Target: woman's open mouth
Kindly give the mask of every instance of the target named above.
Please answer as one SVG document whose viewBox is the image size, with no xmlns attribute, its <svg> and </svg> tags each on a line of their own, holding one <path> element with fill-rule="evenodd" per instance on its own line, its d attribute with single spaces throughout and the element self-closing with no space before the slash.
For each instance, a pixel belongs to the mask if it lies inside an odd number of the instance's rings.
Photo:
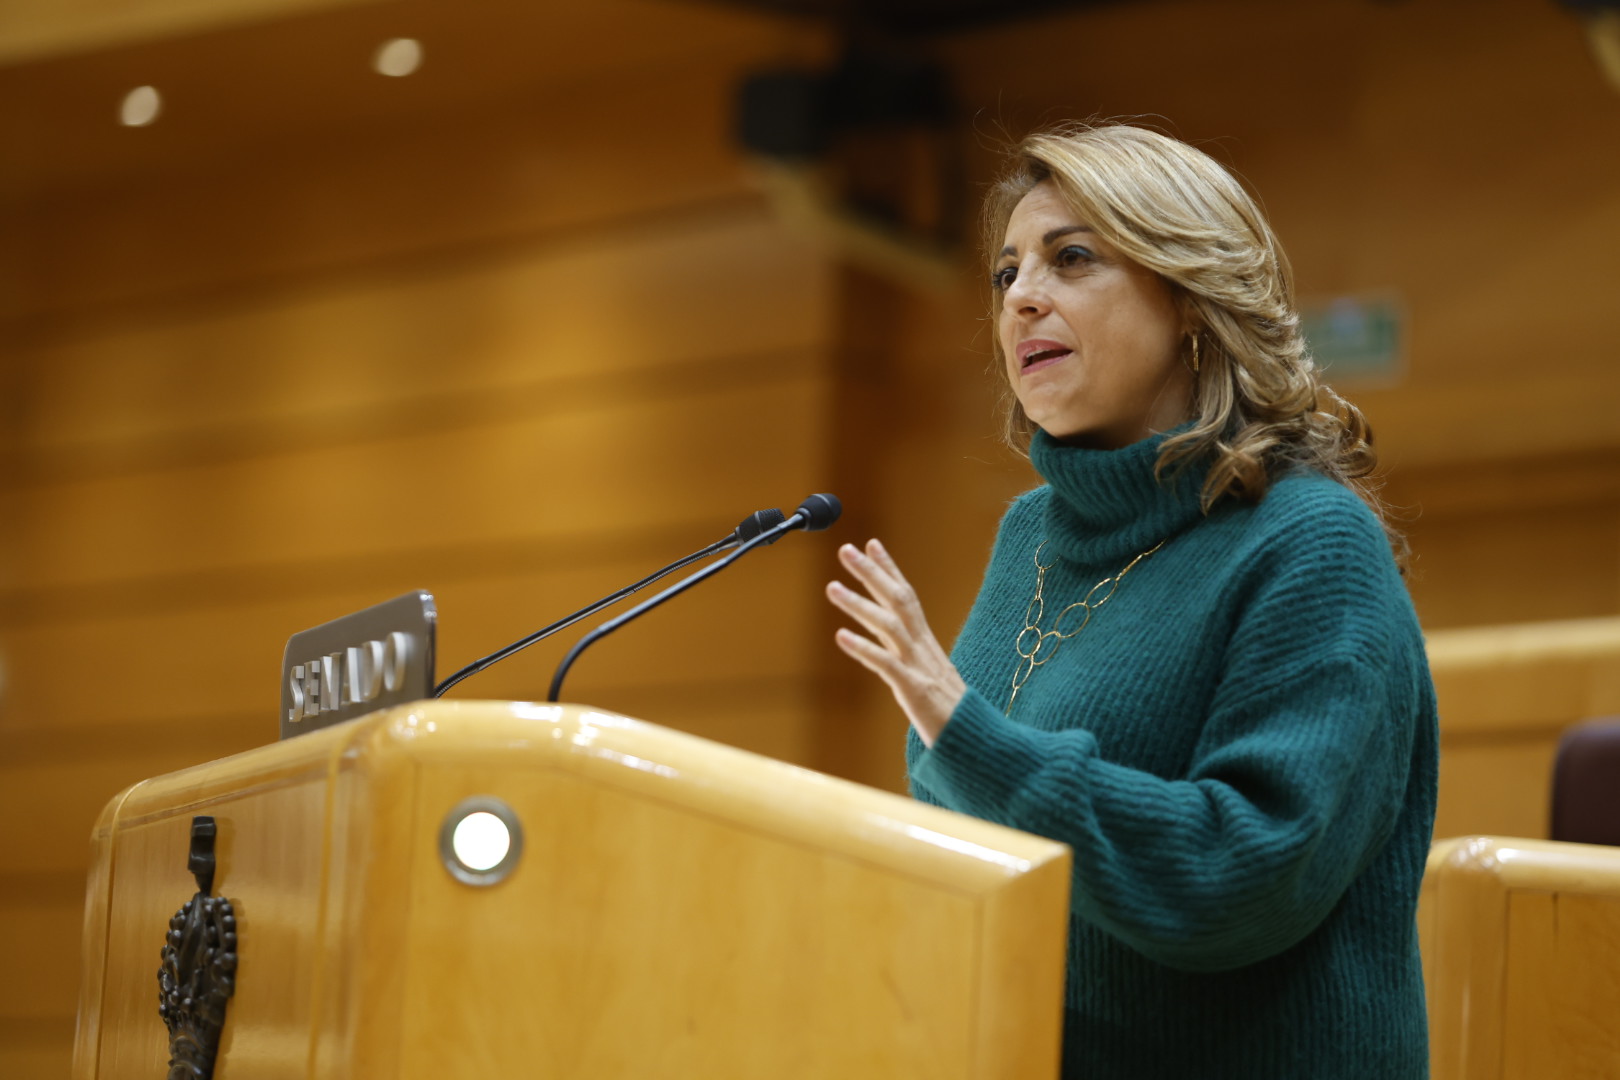
<svg viewBox="0 0 1620 1080">
<path fill-rule="evenodd" d="M 1029 373 L 1051 365 L 1072 353 L 1071 349 L 1054 341 L 1032 340 L 1020 344 L 1017 351 L 1020 361 L 1022 373 Z"/>
</svg>

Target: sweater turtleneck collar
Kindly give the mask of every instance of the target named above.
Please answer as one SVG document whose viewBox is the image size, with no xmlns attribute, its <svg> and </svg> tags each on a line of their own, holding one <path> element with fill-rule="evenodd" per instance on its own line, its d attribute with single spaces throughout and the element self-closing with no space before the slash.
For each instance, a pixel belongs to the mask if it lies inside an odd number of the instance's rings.
<svg viewBox="0 0 1620 1080">
<path fill-rule="evenodd" d="M 1167 470 L 1162 484 L 1154 478 L 1154 467 L 1164 440 L 1188 427 L 1190 423 L 1113 451 L 1065 446 L 1038 429 L 1030 443 L 1030 461 L 1053 491 L 1046 510 L 1045 527 L 1048 550 L 1071 562 L 1087 566 L 1119 567 L 1190 526 L 1201 516 L 1200 489 L 1208 467 L 1203 463 Z"/>
</svg>

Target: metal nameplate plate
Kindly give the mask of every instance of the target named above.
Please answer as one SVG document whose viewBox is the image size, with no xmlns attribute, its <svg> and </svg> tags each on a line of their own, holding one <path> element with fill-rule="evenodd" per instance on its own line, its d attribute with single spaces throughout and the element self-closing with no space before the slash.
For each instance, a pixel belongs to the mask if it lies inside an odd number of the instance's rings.
<svg viewBox="0 0 1620 1080">
<path fill-rule="evenodd" d="M 417 590 L 293 635 L 289 640 L 283 658 L 280 733 L 282 739 L 335 724 L 387 707 L 430 698 L 433 689 L 436 610 L 431 594 Z"/>
</svg>

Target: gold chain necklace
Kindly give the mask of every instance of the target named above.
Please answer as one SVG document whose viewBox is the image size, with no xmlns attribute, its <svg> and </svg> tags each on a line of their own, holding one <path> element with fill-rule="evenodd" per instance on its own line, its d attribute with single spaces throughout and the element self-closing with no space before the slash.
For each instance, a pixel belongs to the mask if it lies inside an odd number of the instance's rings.
<svg viewBox="0 0 1620 1080">
<path fill-rule="evenodd" d="M 1064 608 L 1058 615 L 1051 630 L 1042 631 L 1040 624 L 1044 618 L 1044 581 L 1046 572 L 1053 564 L 1041 564 L 1040 555 L 1047 541 L 1043 539 L 1036 549 L 1034 560 L 1037 570 L 1035 594 L 1026 608 L 1025 625 L 1015 639 L 1015 648 L 1021 659 L 1012 679 L 1012 688 L 1005 714 L 1009 715 L 1018 693 L 1037 667 L 1047 663 L 1057 653 L 1063 642 L 1079 634 L 1088 624 L 1093 613 L 1111 598 L 1124 578 L 1139 562 L 1157 552 L 1168 541 L 1162 540 L 1152 548 L 1138 555 L 1116 575 L 1102 580 L 1092 587 L 1083 599 Z M 1084 616 L 1073 630 L 1063 631 L 1063 621 L 1076 609 L 1084 610 Z M 1032 633 L 1036 636 L 1026 650 L 1026 643 Z M 1099 599 L 1094 599 L 1100 591 L 1107 589 Z"/>
</svg>

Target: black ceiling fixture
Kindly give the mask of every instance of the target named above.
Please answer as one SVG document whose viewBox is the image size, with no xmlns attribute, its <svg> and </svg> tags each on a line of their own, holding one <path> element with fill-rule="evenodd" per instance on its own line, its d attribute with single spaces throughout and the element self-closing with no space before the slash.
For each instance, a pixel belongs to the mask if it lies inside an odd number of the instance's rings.
<svg viewBox="0 0 1620 1080">
<path fill-rule="evenodd" d="M 756 71 L 743 78 L 735 96 L 734 131 L 741 148 L 752 157 L 780 216 L 815 234 L 851 259 L 917 282 L 948 283 L 959 247 L 965 186 L 959 111 L 946 69 L 912 44 L 868 31 L 848 41 L 829 68 L 779 67 Z"/>
<path fill-rule="evenodd" d="M 956 109 L 946 70 L 913 50 L 869 44 L 848 44 L 831 69 L 775 68 L 756 72 L 743 79 L 737 101 L 737 134 L 745 149 L 775 158 L 806 160 L 825 155 L 841 135 L 860 130 L 905 129 L 947 130 L 956 120 Z"/>
<path fill-rule="evenodd" d="M 1620 0 L 1558 0 L 1561 4 L 1580 18 L 1585 25 L 1589 44 L 1602 72 L 1613 87 L 1620 92 Z"/>
<path fill-rule="evenodd" d="M 1121 0 L 717 0 L 722 3 L 769 14 L 823 19 L 836 26 L 857 25 L 889 35 L 912 38 L 946 34 L 1086 7 L 1097 7 Z"/>
<path fill-rule="evenodd" d="M 929 37 L 1108 2 L 1101 0 L 709 0 L 768 14 L 824 21 L 843 44 L 830 68 L 785 66 L 756 71 L 743 78 L 735 99 L 734 129 L 741 148 L 754 158 L 780 215 L 832 242 L 845 256 L 916 284 L 947 286 L 959 266 L 966 194 L 961 114 L 948 71 L 930 55 Z"/>
<path fill-rule="evenodd" d="M 706 3 L 824 24 L 843 45 L 833 66 L 820 69 L 786 66 L 752 72 L 738 87 L 733 126 L 739 145 L 756 163 L 765 190 L 783 218 L 831 243 L 845 257 L 922 287 L 948 287 L 959 276 L 966 197 L 962 117 L 946 69 L 930 56 L 931 39 L 994 25 L 1116 3 L 1125 0 L 701 0 Z"/>
</svg>

